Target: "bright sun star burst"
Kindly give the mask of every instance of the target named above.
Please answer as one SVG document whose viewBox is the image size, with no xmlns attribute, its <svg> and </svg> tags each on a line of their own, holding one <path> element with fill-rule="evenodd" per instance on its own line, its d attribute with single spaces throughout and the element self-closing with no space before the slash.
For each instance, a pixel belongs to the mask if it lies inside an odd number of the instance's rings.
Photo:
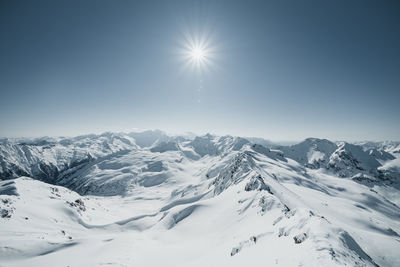
<svg viewBox="0 0 400 267">
<path fill-rule="evenodd" d="M 207 66 L 206 65 L 210 63 L 210 53 L 209 49 L 204 42 L 200 41 L 193 41 L 189 43 L 188 43 L 185 48 L 186 59 L 191 66 L 196 69 L 203 69 Z"/>
<path fill-rule="evenodd" d="M 201 72 L 201 73 L 209 69 L 213 65 L 215 57 L 215 47 L 210 44 L 212 39 L 210 35 L 202 34 L 197 35 L 189 34 L 185 34 L 181 44 L 181 48 L 180 52 L 183 57 L 182 58 L 184 62 L 184 68 L 193 70 Z"/>
<path fill-rule="evenodd" d="M 198 61 L 202 61 L 206 56 L 205 52 L 202 48 L 198 47 L 194 47 L 190 53 L 191 56 L 193 60 Z"/>
</svg>

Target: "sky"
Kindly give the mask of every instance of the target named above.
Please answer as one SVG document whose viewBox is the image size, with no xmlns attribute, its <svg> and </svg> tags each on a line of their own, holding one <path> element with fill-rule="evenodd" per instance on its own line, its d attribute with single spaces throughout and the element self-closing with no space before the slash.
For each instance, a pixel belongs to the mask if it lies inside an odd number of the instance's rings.
<svg viewBox="0 0 400 267">
<path fill-rule="evenodd" d="M 151 1 L 79 1 L 75 0 L 43 1 L 24 1 L 0 0 L 0 136 L 7 137 L 67 136 L 108 131 L 131 131 L 135 129 L 160 129 L 172 133 L 192 132 L 264 137 L 276 141 L 292 141 L 312 137 L 327 138 L 333 140 L 400 140 L 400 3 L 396 1 L 341 0 L 333 1 Z M 201 49 L 201 58 L 192 55 L 195 49 Z"/>
</svg>

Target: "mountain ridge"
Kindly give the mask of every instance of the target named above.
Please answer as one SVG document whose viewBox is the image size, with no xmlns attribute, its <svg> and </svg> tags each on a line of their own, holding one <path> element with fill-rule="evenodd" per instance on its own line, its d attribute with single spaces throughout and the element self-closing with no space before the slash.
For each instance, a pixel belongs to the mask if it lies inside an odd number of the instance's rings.
<svg viewBox="0 0 400 267">
<path fill-rule="evenodd" d="M 19 141 L 3 141 L 0 145 L 0 209 L 4 225 L 0 230 L 0 259 L 10 266 L 32 265 L 53 266 L 75 265 L 79 266 L 112 264 L 157 266 L 163 264 L 178 266 L 230 265 L 241 266 L 250 261 L 255 266 L 278 264 L 284 266 L 303 264 L 309 266 L 395 266 L 399 264 L 397 252 L 400 248 L 400 185 L 400 171 L 395 168 L 398 159 L 392 144 L 359 145 L 314 138 L 309 138 L 298 144 L 287 146 L 273 145 L 265 146 L 242 137 L 207 135 L 192 137 L 170 136 L 157 132 L 139 134 L 139 146 L 133 134 L 109 133 L 68 138 L 49 138 Z M 156 253 L 160 257 L 149 257 L 150 251 Z M 86 256 L 91 254 L 102 255 L 96 258 Z M 12 238 L 13 233 L 18 233 L 18 238 Z"/>
</svg>

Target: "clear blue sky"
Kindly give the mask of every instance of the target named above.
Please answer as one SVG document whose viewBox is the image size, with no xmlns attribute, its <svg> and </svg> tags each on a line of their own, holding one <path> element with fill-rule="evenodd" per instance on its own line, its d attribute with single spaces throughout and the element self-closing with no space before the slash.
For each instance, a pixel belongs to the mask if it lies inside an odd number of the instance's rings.
<svg viewBox="0 0 400 267">
<path fill-rule="evenodd" d="M 74 135 L 107 131 L 128 131 L 135 128 L 148 129 L 160 129 L 176 133 L 188 131 L 263 137 L 275 140 L 299 140 L 310 136 L 340 140 L 400 140 L 400 5 L 398 1 L 155 1 L 23 1 L 1 0 L 0 8 L 0 136 Z M 188 67 L 181 54 L 186 36 L 199 37 L 209 36 L 208 45 L 212 50 L 209 63 L 203 64 L 202 70 Z"/>
</svg>

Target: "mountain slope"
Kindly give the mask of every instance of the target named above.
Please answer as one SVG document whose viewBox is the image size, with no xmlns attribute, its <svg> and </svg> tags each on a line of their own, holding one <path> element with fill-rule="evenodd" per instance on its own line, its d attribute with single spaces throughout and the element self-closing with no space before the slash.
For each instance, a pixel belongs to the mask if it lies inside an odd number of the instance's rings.
<svg viewBox="0 0 400 267">
<path fill-rule="evenodd" d="M 34 161 L 26 161 L 26 153 L 17 162 L 29 172 L 31 162 L 51 162 L 60 169 L 56 177 L 50 177 L 51 184 L 25 177 L 0 182 L 0 205 L 2 226 L 0 230 L 0 262 L 5 266 L 158 266 L 162 264 L 169 266 L 267 266 L 271 265 L 286 266 L 399 266 L 400 262 L 397 255 L 400 248 L 400 197 L 398 185 L 398 171 L 387 164 L 396 160 L 385 161 L 383 165 L 359 146 L 344 143 L 337 145 L 327 140 L 310 139 L 297 146 L 270 149 L 239 137 L 206 135 L 190 139 L 173 137 L 152 142 L 150 146 L 138 147 L 134 138 L 120 134 L 107 134 L 69 140 L 68 145 L 61 145 L 59 140 L 53 140 L 52 155 L 57 151 L 60 157 L 43 157 L 46 144 L 27 145 L 14 143 L 11 152 L 25 146 L 31 151 L 39 151 Z M 63 165 L 71 151 L 87 151 L 94 156 L 89 160 L 76 165 Z M 360 183 L 367 175 L 374 178 L 372 182 Z M 384 180 L 381 174 L 390 172 L 391 180 Z M 364 178 L 354 179 L 357 173 L 363 173 Z M 344 176 L 340 175 L 343 170 L 349 171 Z M 7 156 L 4 162 L 13 162 Z M 339 169 L 331 167 L 333 161 Z M 316 151 L 324 155 L 315 156 Z"/>
</svg>

